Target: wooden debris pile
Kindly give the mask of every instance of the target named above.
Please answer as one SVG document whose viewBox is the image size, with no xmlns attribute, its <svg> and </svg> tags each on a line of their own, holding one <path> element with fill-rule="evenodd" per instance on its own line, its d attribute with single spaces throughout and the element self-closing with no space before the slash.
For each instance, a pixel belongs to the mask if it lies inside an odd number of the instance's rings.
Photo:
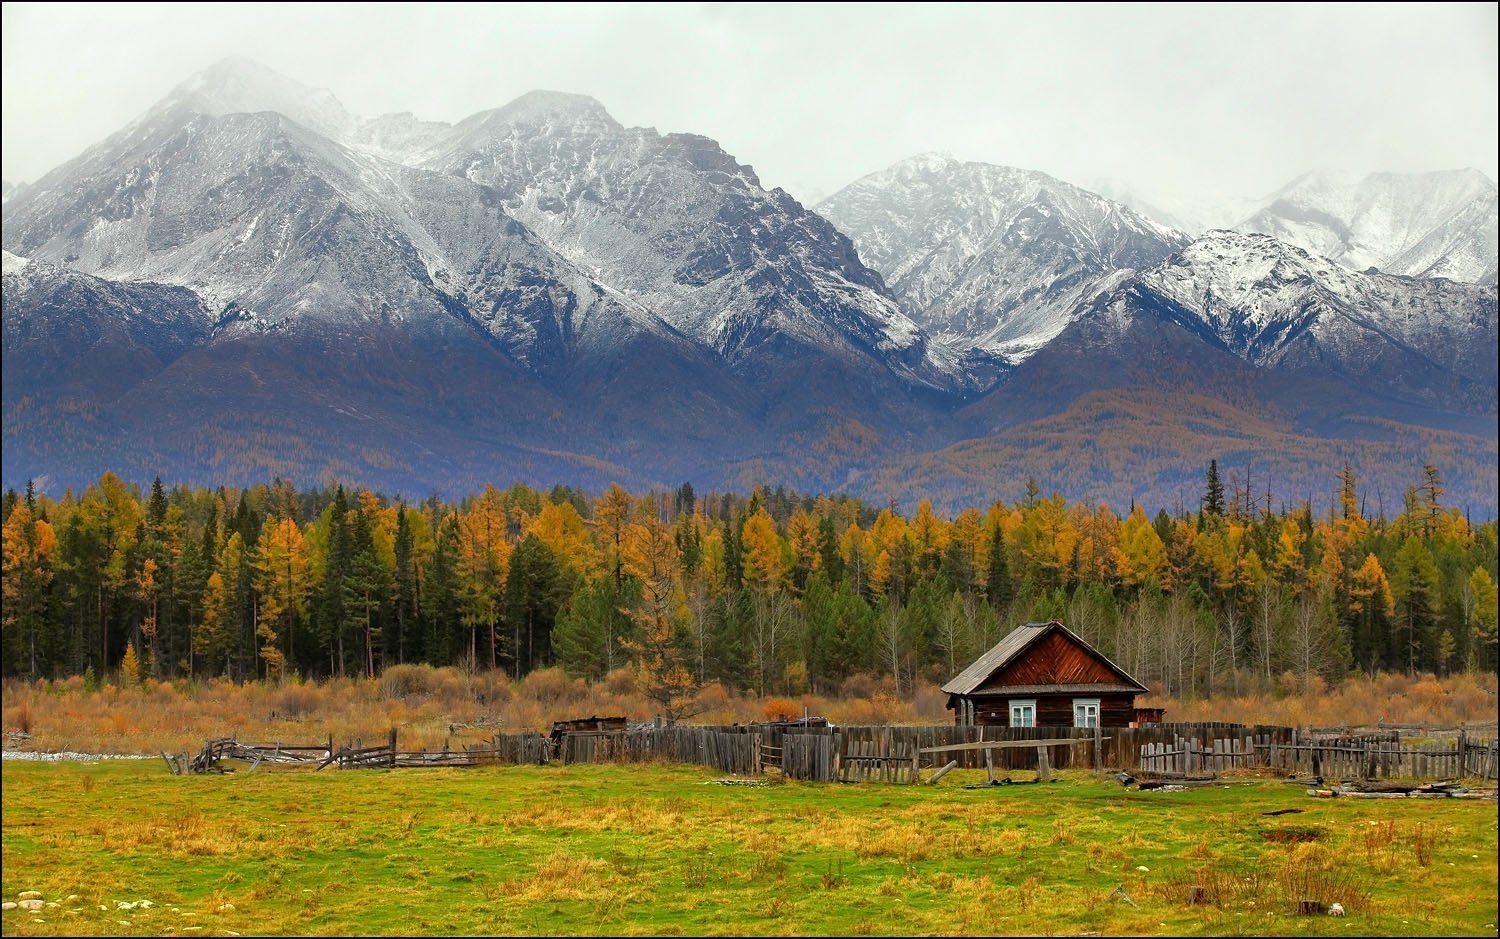
<svg viewBox="0 0 1500 939">
<path fill-rule="evenodd" d="M 501 762 L 499 749 L 480 747 L 466 747 L 460 750 L 451 750 L 445 745 L 442 751 L 402 751 L 397 749 L 397 732 L 392 728 L 384 745 L 370 747 L 344 745 L 336 748 L 331 738 L 326 743 L 305 745 L 282 744 L 243 744 L 231 738 L 209 740 L 195 756 L 184 752 L 176 756 L 161 754 L 174 776 L 232 772 L 233 768 L 224 764 L 227 759 L 250 763 L 247 771 L 253 771 L 262 764 L 307 766 L 320 770 L 331 765 L 341 769 L 469 766 Z"/>
<path fill-rule="evenodd" d="M 1453 781 L 1446 781 L 1423 784 L 1402 784 L 1374 781 L 1346 781 L 1328 788 L 1307 788 L 1307 796 L 1321 798 L 1332 798 L 1336 797 L 1375 799 L 1437 798 L 1484 799 L 1496 799 L 1497 789 L 1471 789 Z"/>
</svg>

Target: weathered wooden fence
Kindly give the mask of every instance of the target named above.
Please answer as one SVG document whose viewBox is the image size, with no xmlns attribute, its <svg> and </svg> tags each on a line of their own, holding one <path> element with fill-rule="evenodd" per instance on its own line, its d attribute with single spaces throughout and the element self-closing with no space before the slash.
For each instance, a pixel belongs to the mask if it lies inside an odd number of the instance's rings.
<svg viewBox="0 0 1500 939">
<path fill-rule="evenodd" d="M 1049 769 L 1138 768 L 1143 745 L 1179 745 L 1184 739 L 1211 749 L 1214 739 L 1242 732 L 1291 744 L 1293 730 L 1279 727 L 1246 727 L 1230 724 L 1162 724 L 1139 728 L 995 727 L 856 725 L 837 727 L 789 727 L 772 725 L 688 726 L 566 734 L 551 751 L 549 740 L 536 734 L 496 735 L 492 748 L 505 762 L 536 763 L 554 760 L 567 763 L 663 761 L 703 765 L 728 773 L 759 773 L 764 766 L 777 766 L 789 778 L 822 781 L 863 781 L 914 782 L 913 774 L 955 761 L 957 768 L 991 769 L 998 771 L 1038 769 L 1038 747 L 962 750 L 943 754 L 941 762 L 918 751 L 957 745 L 990 742 L 1020 742 L 1067 739 L 1072 745 L 1048 745 Z"/>
<path fill-rule="evenodd" d="M 226 739 L 208 741 L 196 757 L 162 755 L 175 774 L 217 771 L 223 758 L 270 764 L 295 763 L 343 768 L 388 768 L 430 766 L 472 766 L 487 763 L 620 763 L 663 762 L 703 765 L 728 774 L 755 775 L 772 765 L 789 778 L 822 781 L 917 783 L 921 772 L 941 767 L 986 769 L 991 773 L 1016 769 L 1122 769 L 1165 776 L 1207 775 L 1235 768 L 1267 767 L 1291 774 L 1351 779 L 1409 778 L 1424 779 L 1500 777 L 1500 751 L 1495 740 L 1474 741 L 1461 731 L 1454 742 L 1415 747 L 1397 732 L 1333 736 L 1299 732 L 1287 727 L 1208 724 L 1155 724 L 1138 728 L 1022 728 L 884 725 L 829 727 L 770 725 L 703 726 L 683 725 L 567 733 L 554 739 L 535 732 L 496 735 L 488 744 L 436 751 L 400 751 L 393 730 L 384 745 L 334 747 L 333 743 L 249 745 Z"/>
<path fill-rule="evenodd" d="M 1500 772 L 1500 752 L 1495 741 L 1472 741 L 1461 731 L 1454 742 L 1420 746 L 1402 741 L 1399 732 L 1334 736 L 1293 733 L 1290 740 L 1277 735 L 1253 734 L 1217 738 L 1206 745 L 1203 741 L 1180 737 L 1170 742 L 1142 744 L 1138 769 L 1144 773 L 1184 776 L 1208 774 L 1236 768 L 1270 768 L 1290 774 L 1338 779 L 1455 779 L 1467 777 L 1494 779 Z"/>
</svg>

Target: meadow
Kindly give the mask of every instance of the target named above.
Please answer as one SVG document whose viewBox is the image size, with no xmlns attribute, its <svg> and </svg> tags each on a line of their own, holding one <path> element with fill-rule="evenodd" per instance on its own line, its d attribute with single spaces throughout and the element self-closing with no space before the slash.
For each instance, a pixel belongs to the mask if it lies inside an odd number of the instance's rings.
<svg viewBox="0 0 1500 939">
<path fill-rule="evenodd" d="M 461 934 L 1496 935 L 1497 815 L 1492 801 L 1312 799 L 1278 780 L 1243 777 L 1184 792 L 1139 792 L 1083 772 L 1066 772 L 1054 783 L 965 790 L 984 774 L 954 772 L 935 787 L 783 783 L 758 787 L 717 785 L 707 769 L 656 765 L 588 765 L 383 771 L 243 771 L 225 776 L 172 777 L 159 760 L 63 764 L 4 762 L 0 889 L 8 902 L 31 890 L 58 905 L 3 913 L 5 935 Z M 1301 899 L 1343 904 L 1345 917 L 1297 915 Z"/>
</svg>

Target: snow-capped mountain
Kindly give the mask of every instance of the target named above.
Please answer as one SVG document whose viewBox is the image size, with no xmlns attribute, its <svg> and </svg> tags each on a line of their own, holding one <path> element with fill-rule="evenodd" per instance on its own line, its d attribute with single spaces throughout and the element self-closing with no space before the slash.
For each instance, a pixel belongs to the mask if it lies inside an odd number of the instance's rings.
<svg viewBox="0 0 1500 939">
<path fill-rule="evenodd" d="M 1308 173 L 1271 195 L 1264 206 L 1232 226 L 1239 231 L 1265 233 L 1360 271 L 1372 267 L 1388 273 L 1495 284 L 1500 243 L 1497 237 L 1497 191 L 1495 183 L 1475 169 L 1414 174 L 1380 173 L 1364 175 Z"/>
<path fill-rule="evenodd" d="M 210 483 L 339 477 L 407 491 L 463 491 L 503 478 L 747 487 L 764 481 L 892 494 L 928 479 L 985 487 L 1024 455 L 988 444 L 1026 424 L 1051 467 L 1071 466 L 1100 499 L 1171 490 L 1176 474 L 1232 447 L 1283 451 L 1287 479 L 1323 479 L 1351 441 L 1394 443 L 1408 454 L 1439 427 L 1458 462 L 1450 483 L 1493 503 L 1495 288 L 1357 272 L 1267 237 L 1214 232 L 1194 242 L 1110 200 L 1038 173 L 930 156 L 909 160 L 848 187 L 811 212 L 706 137 L 621 126 L 595 99 L 541 91 L 451 125 L 402 114 L 351 116 L 334 97 L 239 60 L 196 75 L 119 132 L 34 183 L 6 192 L 4 235 L 4 485 L 39 475 L 79 483 L 107 469 Z M 1394 461 L 1374 454 L 1372 472 L 1391 474 Z"/>
<path fill-rule="evenodd" d="M 779 190 L 764 190 L 751 172 L 706 138 L 623 129 L 592 99 L 541 92 L 449 127 L 398 115 L 368 120 L 348 116 L 333 97 L 232 61 L 193 78 L 129 126 L 32 185 L 6 205 L 5 249 L 108 282 L 151 282 L 189 289 L 211 312 L 212 329 L 195 348 L 150 376 L 148 412 L 175 409 L 174 427 L 212 436 L 280 412 L 299 439 L 347 436 L 327 423 L 362 414 L 360 460 L 396 463 L 401 441 L 452 431 L 479 453 L 531 448 L 553 461 L 621 457 L 668 480 L 692 465 L 730 473 L 736 460 L 809 459 L 800 449 L 842 426 L 880 427 L 900 437 L 925 434 L 914 396 L 940 394 L 956 378 L 928 355 L 925 339 L 841 234 Z M 8 346 L 5 358 L 50 357 L 42 329 Z M 838 460 L 822 460 L 812 472 L 837 473 Z"/>
<path fill-rule="evenodd" d="M 1497 268 L 1497 191 L 1494 182 L 1475 169 L 1424 173 L 1306 173 L 1271 194 L 1253 198 L 1195 200 L 1180 193 L 1151 198 L 1118 179 L 1101 179 L 1094 183 L 1094 189 L 1150 218 L 1196 236 L 1214 228 L 1266 234 L 1335 261 L 1352 270 L 1377 269 L 1387 273 L 1424 277 L 1441 277 L 1472 283 L 1495 283 Z"/>
<path fill-rule="evenodd" d="M 861 264 L 847 238 L 783 191 L 763 189 L 755 173 L 706 137 L 619 126 L 596 100 L 584 96 L 539 92 L 466 120 L 423 166 L 491 187 L 508 211 L 573 263 L 734 365 L 752 364 L 757 348 L 783 342 L 801 343 L 854 364 L 874 356 L 910 380 L 941 386 L 946 378 L 926 354 L 925 337 L 897 306 L 876 274 Z"/>
<path fill-rule="evenodd" d="M 1023 360 L 1057 335 L 1100 278 L 1117 270 L 1150 267 L 1186 242 L 1183 236 L 1109 200 L 1039 172 L 958 160 L 949 156 L 930 154 L 909 159 L 859 180 L 819 204 L 818 210 L 853 238 L 862 259 L 880 271 L 916 321 L 940 343 L 959 352 L 980 351 L 1013 364 Z"/>
<path fill-rule="evenodd" d="M 1495 287 L 1354 271 L 1264 235 L 1212 230 L 1158 266 L 1129 277 L 1092 303 L 1086 314 L 1116 320 L 1150 316 L 1174 323 L 1257 367 L 1321 371 L 1354 380 L 1360 387 L 1455 410 L 1494 411 L 1496 400 L 1497 301 Z"/>
<path fill-rule="evenodd" d="M 705 138 L 622 129 L 596 101 L 540 92 L 450 127 L 392 115 L 366 122 L 348 115 L 330 93 L 309 89 L 244 60 L 230 60 L 190 79 L 128 128 L 45 177 L 7 208 L 6 245 L 27 256 L 55 260 L 98 276 L 182 284 L 256 328 L 284 327 L 315 319 L 338 328 L 352 321 L 393 318 L 411 323 L 452 316 L 456 306 L 526 365 L 539 366 L 592 348 L 609 354 L 628 336 L 648 332 L 667 343 L 698 343 L 736 369 L 759 369 L 754 350 L 784 342 L 810 347 L 852 365 L 884 367 L 905 379 L 940 385 L 949 380 L 926 354 L 925 338 L 888 297 L 878 276 L 859 263 L 846 238 L 781 191 L 764 191 L 750 171 Z"/>
</svg>

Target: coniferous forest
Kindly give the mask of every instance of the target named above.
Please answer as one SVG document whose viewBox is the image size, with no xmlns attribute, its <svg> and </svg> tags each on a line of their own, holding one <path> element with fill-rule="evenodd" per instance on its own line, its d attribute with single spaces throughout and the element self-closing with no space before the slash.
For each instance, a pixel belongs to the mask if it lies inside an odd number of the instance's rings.
<svg viewBox="0 0 1500 939">
<path fill-rule="evenodd" d="M 615 485 L 599 495 L 568 488 L 490 487 L 463 500 L 406 502 L 359 488 L 299 489 L 283 480 L 242 490 L 130 485 L 112 474 L 58 499 L 10 490 L 3 499 L 4 674 L 19 677 L 106 676 L 269 678 L 374 675 L 399 662 L 501 669 L 516 677 L 550 665 L 594 681 L 627 664 L 649 677 L 649 695 L 666 704 L 710 681 L 761 695 L 827 691 L 857 672 L 893 676 L 897 688 L 947 679 L 1019 622 L 1059 618 L 1136 676 L 1171 696 L 1191 698 L 1286 674 L 1333 679 L 1354 673 L 1495 671 L 1497 625 L 1497 528 L 1446 504 L 1438 468 L 1416 468 L 1398 515 L 1371 515 L 1350 469 L 1338 476 L 1327 510 L 1273 504 L 1223 482 L 1210 463 L 1198 505 L 1174 512 L 1070 503 L 1028 481 L 1023 499 L 939 515 L 924 501 L 909 515 L 852 498 L 757 489 L 750 496 L 677 490 L 632 494 Z"/>
</svg>

